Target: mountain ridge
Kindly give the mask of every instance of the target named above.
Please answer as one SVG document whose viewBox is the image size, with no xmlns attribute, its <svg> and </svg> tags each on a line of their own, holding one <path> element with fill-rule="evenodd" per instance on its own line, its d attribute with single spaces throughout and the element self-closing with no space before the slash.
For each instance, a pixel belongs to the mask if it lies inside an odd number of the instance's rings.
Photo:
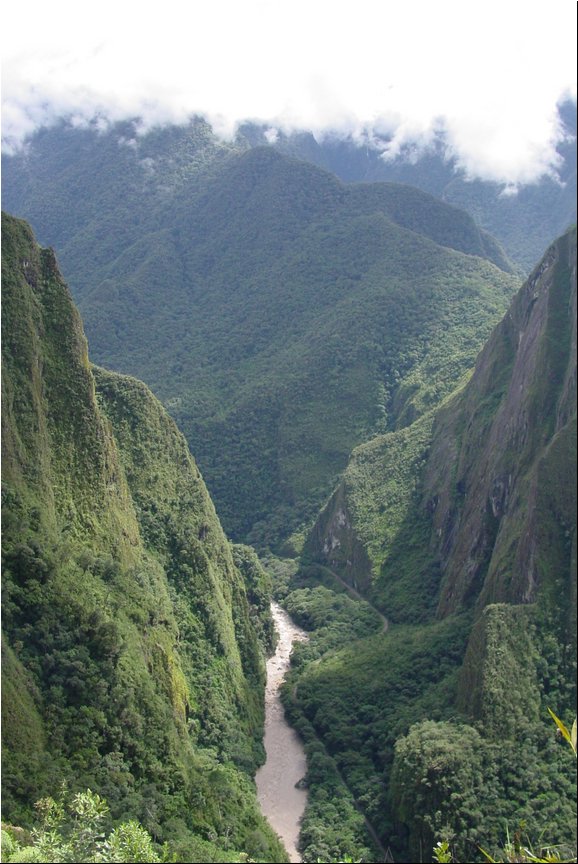
<svg viewBox="0 0 578 864">
<path fill-rule="evenodd" d="M 229 547 L 198 469 L 179 430 L 149 390 L 140 381 L 90 366 L 81 322 L 51 251 L 38 248 L 27 224 L 2 214 L 3 338 L 3 486 L 2 490 L 3 670 L 3 818 L 29 826 L 34 802 L 66 782 L 73 792 L 89 788 L 107 798 L 113 818 L 138 818 L 157 841 L 171 840 L 175 855 L 229 857 L 236 849 L 277 861 L 285 854 L 259 811 L 252 776 L 262 758 L 264 656 L 272 638 L 266 579 L 250 555 Z"/>
<path fill-rule="evenodd" d="M 548 707 L 571 726 L 576 708 L 576 228 L 553 243 L 481 350 L 474 372 L 438 406 L 405 427 L 377 437 L 355 449 L 342 478 L 305 543 L 300 569 L 287 586 L 286 606 L 311 630 L 307 651 L 299 651 L 286 697 L 292 719 L 310 744 L 311 774 L 325 795 L 333 770 L 338 770 L 381 839 L 393 848 L 396 860 L 415 861 L 447 831 L 456 860 L 482 861 L 481 848 L 502 861 L 505 825 L 525 823 L 529 838 L 540 835 L 540 843 L 559 844 L 570 860 L 575 846 L 575 779 L 566 745 L 557 746 Z M 387 633 L 349 636 L 351 612 L 334 621 L 343 579 L 389 619 Z M 310 854 L 319 854 L 321 843 L 312 828 L 306 835 Z M 322 751 L 327 764 L 323 773 L 317 760 Z"/>
<path fill-rule="evenodd" d="M 86 203 L 94 197 L 94 179 L 111 174 L 106 160 L 124 158 L 125 174 L 139 189 L 171 196 L 191 171 L 191 166 L 200 173 L 208 172 L 232 154 L 256 147 L 267 147 L 321 167 L 348 182 L 393 182 L 409 184 L 469 212 L 478 225 L 497 237 L 511 259 L 527 274 L 539 259 L 547 243 L 552 241 L 576 219 L 576 105 L 569 99 L 558 106 L 559 125 L 566 135 L 558 146 L 558 175 L 541 177 L 535 184 L 523 185 L 514 192 L 503 183 L 469 178 L 453 157 L 442 136 L 425 152 L 406 147 L 395 159 L 383 157 L 389 141 L 376 137 L 364 142 L 330 134 L 317 139 L 311 133 L 278 131 L 273 140 L 267 127 L 249 123 L 240 125 L 234 141 L 219 140 L 205 120 L 195 116 L 185 125 L 154 128 L 143 134 L 137 120 L 117 122 L 104 130 L 95 123 L 81 130 L 63 119 L 52 127 L 41 129 L 27 141 L 23 152 L 3 156 L 4 207 L 30 220 L 43 243 L 56 246 L 67 277 L 77 283 L 77 274 L 69 264 L 69 252 L 60 235 L 43 235 L 42 227 L 50 228 L 49 220 L 43 218 L 37 202 L 50 199 L 54 226 L 67 211 L 53 198 L 48 168 L 63 181 L 74 178 L 74 188 L 87 188 Z M 81 147 L 84 160 L 91 165 L 86 174 L 75 159 L 75 146 Z M 110 253 L 112 238 L 102 233 L 98 243 Z M 115 229 L 123 234 L 123 222 L 116 222 Z M 133 191 L 123 197 L 134 204 Z M 34 157 L 43 154 L 44 168 Z M 140 163 L 140 169 L 135 175 L 134 166 Z M 113 187 L 119 181 L 111 176 Z"/>
<path fill-rule="evenodd" d="M 106 276 L 83 294 L 81 308 L 95 361 L 144 379 L 174 415 L 196 455 L 227 530 L 236 538 L 264 546 L 280 544 L 313 517 L 352 448 L 389 415 L 415 417 L 469 367 L 482 340 L 517 284 L 515 278 L 479 256 L 486 253 L 486 241 L 469 217 L 421 192 L 401 187 L 349 187 L 319 169 L 263 148 L 229 156 L 216 174 L 199 185 L 195 176 L 156 215 L 170 221 L 141 238 L 107 266 Z M 501 261 L 499 250 L 491 246 L 490 254 Z"/>
<path fill-rule="evenodd" d="M 469 177 L 458 164 L 442 134 L 431 147 L 422 151 L 410 144 L 394 159 L 387 155 L 388 139 L 375 136 L 364 142 L 329 134 L 319 139 L 306 132 L 285 133 L 279 129 L 273 146 L 289 154 L 317 164 L 349 182 L 391 181 L 407 183 L 430 193 L 469 212 L 478 224 L 497 237 L 509 256 L 528 274 L 539 261 L 547 244 L 552 242 L 576 221 L 576 101 L 569 99 L 558 104 L 557 109 L 559 126 L 564 134 L 557 148 L 557 163 L 555 176 L 545 176 L 533 183 L 514 189 L 503 183 Z M 265 128 L 254 124 L 246 124 L 238 131 L 253 147 L 266 143 Z"/>
<path fill-rule="evenodd" d="M 428 567 L 441 568 L 446 585 L 439 599 L 439 615 L 458 611 L 468 594 L 480 602 L 530 602 L 534 597 L 536 576 L 530 562 L 540 556 L 523 537 L 536 535 L 536 510 L 547 521 L 537 490 L 545 488 L 544 466 L 557 475 L 559 502 L 555 509 L 571 531 L 575 503 L 558 465 L 572 463 L 572 431 L 575 423 L 576 333 L 573 315 L 575 308 L 575 228 L 553 244 L 515 298 L 503 321 L 497 326 L 479 356 L 472 377 L 436 411 L 401 432 L 394 432 L 363 445 L 355 452 L 343 480 L 308 542 L 309 553 L 330 565 L 374 595 L 385 572 L 387 554 L 392 554 L 395 535 L 411 512 L 414 528 L 425 531 Z M 497 564 L 503 556 L 518 575 L 519 588 L 498 588 L 505 563 Z M 499 535 L 502 530 L 510 545 L 517 536 L 518 552 L 501 550 Z M 528 515 L 518 525 L 519 501 L 528 501 Z M 421 472 L 421 481 L 407 489 L 408 478 L 415 471 Z M 385 471 L 393 478 L 380 491 Z M 397 499 L 394 484 L 399 474 L 400 494 Z M 490 566 L 491 578 L 486 585 L 484 572 Z M 542 422 L 543 441 L 535 437 Z M 356 572 L 351 555 L 361 563 Z M 389 539 L 379 542 L 380 531 Z"/>
</svg>

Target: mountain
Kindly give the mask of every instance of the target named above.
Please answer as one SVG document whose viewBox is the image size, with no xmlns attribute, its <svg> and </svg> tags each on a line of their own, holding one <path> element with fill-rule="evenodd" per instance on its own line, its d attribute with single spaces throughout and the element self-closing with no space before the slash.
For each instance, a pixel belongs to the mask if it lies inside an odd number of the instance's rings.
<svg viewBox="0 0 578 864">
<path fill-rule="evenodd" d="M 522 186 L 515 193 L 503 183 L 469 179 L 448 151 L 442 135 L 430 149 L 422 153 L 410 144 L 395 158 L 384 158 L 389 140 L 375 135 L 365 142 L 330 134 L 318 139 L 306 132 L 285 133 L 278 129 L 273 137 L 270 128 L 248 123 L 240 127 L 235 140 L 227 143 L 217 138 L 206 120 L 193 117 L 188 125 L 163 127 L 143 132 L 137 120 L 114 124 L 104 131 L 98 121 L 82 129 L 64 121 L 52 128 L 41 129 L 27 141 L 22 152 L 2 155 L 4 208 L 30 220 L 42 242 L 56 247 L 64 271 L 79 297 L 85 287 L 82 278 L 82 255 L 89 252 L 103 263 L 116 253 L 134 224 L 146 223 L 148 206 L 160 195 L 169 199 L 172 193 L 194 176 L 201 182 L 204 175 L 218 169 L 228 156 L 255 147 L 269 147 L 295 158 L 315 164 L 349 183 L 395 182 L 414 186 L 468 212 L 481 227 L 497 238 L 511 259 L 527 274 L 540 258 L 545 247 L 576 220 L 576 103 L 570 100 L 558 104 L 559 125 L 565 136 L 558 146 L 557 177 L 543 176 L 538 182 Z M 100 221 L 106 210 L 108 230 L 101 231 L 94 244 L 95 213 Z"/>
<path fill-rule="evenodd" d="M 137 121 L 118 123 L 103 132 L 96 123 L 80 129 L 64 122 L 53 128 L 41 129 L 21 152 L 13 155 L 2 154 L 2 188 L 4 209 L 27 220 L 41 243 L 57 250 L 61 267 L 77 299 L 102 279 L 108 265 L 139 237 L 164 225 L 174 194 L 185 186 L 201 180 L 239 148 L 219 142 L 203 119 L 194 119 L 188 126 L 151 130 L 145 135 L 140 134 Z"/>
<path fill-rule="evenodd" d="M 291 156 L 304 159 L 328 170 L 347 182 L 397 182 L 415 186 L 467 211 L 479 225 L 499 239 L 509 257 L 528 273 L 540 259 L 546 245 L 554 240 L 576 221 L 576 101 L 568 100 L 558 104 L 558 123 L 564 135 L 557 148 L 558 161 L 557 176 L 544 176 L 538 181 L 513 190 L 503 183 L 469 178 L 453 156 L 449 156 L 444 137 L 440 136 L 433 147 L 422 153 L 413 145 L 408 145 L 394 158 L 385 158 L 389 139 L 375 136 L 365 143 L 335 135 L 328 135 L 318 140 L 309 133 L 286 134 L 277 132 L 272 146 Z M 253 146 L 264 146 L 271 137 L 268 128 L 248 124 L 240 129 L 240 135 Z"/>
<path fill-rule="evenodd" d="M 530 842 L 544 831 L 542 842 L 575 845 L 575 779 L 570 752 L 556 743 L 549 707 L 571 726 L 576 706 L 576 229 L 569 230 L 549 248 L 486 343 L 470 379 L 436 409 L 402 429 L 378 437 L 356 449 L 341 480 L 305 544 L 302 570 L 294 579 L 285 602 L 304 623 L 315 616 L 310 643 L 289 684 L 293 697 L 289 702 L 294 722 L 322 745 L 385 844 L 392 845 L 397 860 L 412 861 L 448 833 L 458 860 L 480 860 L 480 845 L 496 856 L 505 828 L 524 823 Z M 319 606 L 335 607 L 323 592 L 342 589 L 345 581 L 389 618 L 389 631 L 332 642 L 319 624 Z"/>
<path fill-rule="evenodd" d="M 38 247 L 27 224 L 3 214 L 2 417 L 2 684 L 3 818 L 26 827 L 35 801 L 66 783 L 72 791 L 90 788 L 107 798 L 114 818 L 138 818 L 158 841 L 170 840 L 175 855 L 229 859 L 238 849 L 271 861 L 285 860 L 283 851 L 259 812 L 251 774 L 262 760 L 264 653 L 270 646 L 271 629 L 264 575 L 249 550 L 233 550 L 223 532 L 198 469 L 173 421 L 142 382 L 91 366 L 82 325 L 51 250 Z"/>
<path fill-rule="evenodd" d="M 520 283 L 499 246 L 465 213 L 416 189 L 393 183 L 344 184 L 327 172 L 269 148 L 218 144 L 199 121 L 186 130 L 159 130 L 140 137 L 131 123 L 105 131 L 58 129 L 46 132 L 9 168 L 32 208 L 65 251 L 96 359 L 117 373 L 89 365 L 82 328 L 50 250 L 39 250 L 25 225 L 9 218 L 5 224 L 3 423 L 4 497 L 4 773 L 10 819 L 26 823 L 32 801 L 66 779 L 76 788 L 96 788 L 111 802 L 114 817 L 138 817 L 158 840 L 170 838 L 175 857 L 228 858 L 240 851 L 272 861 L 280 853 L 256 808 L 251 775 L 261 758 L 263 651 L 271 642 L 267 579 L 250 549 L 229 546 L 188 448 L 160 403 L 131 374 L 143 377 L 180 423 L 234 536 L 294 553 L 305 540 L 301 569 L 277 563 L 285 605 L 312 634 L 298 649 L 284 696 L 287 712 L 307 743 L 309 803 L 301 834 L 307 860 L 361 860 L 373 845 L 393 848 L 396 860 L 419 860 L 448 831 L 462 860 L 479 860 L 479 844 L 495 853 L 505 831 L 523 822 L 550 842 L 575 843 L 574 789 L 566 752 L 553 737 L 547 706 L 571 723 L 575 702 L 575 489 L 568 483 L 575 457 L 575 231 L 558 239 L 506 310 Z"/>
<path fill-rule="evenodd" d="M 545 590 L 549 579 L 560 579 L 568 586 L 575 549 L 575 491 L 571 481 L 575 458 L 576 405 L 575 230 L 553 244 L 515 298 L 508 312 L 483 348 L 471 380 L 439 409 L 406 429 L 377 438 L 356 450 L 341 482 L 310 540 L 310 552 L 371 593 L 378 603 L 389 608 L 389 594 L 403 574 L 403 565 L 392 567 L 400 531 L 408 545 L 410 525 L 426 531 L 424 570 L 436 574 L 436 614 L 441 617 L 473 604 L 482 609 L 488 602 L 533 603 L 539 589 Z"/>
<path fill-rule="evenodd" d="M 516 281 L 481 258 L 487 248 L 500 255 L 462 212 L 449 210 L 434 199 L 401 187 L 351 188 L 307 164 L 286 159 L 269 150 L 253 150 L 231 161 L 197 198 L 185 193 L 171 204 L 171 231 L 161 230 L 130 248 L 81 304 L 96 359 L 145 379 L 170 410 L 195 451 L 225 524 L 233 536 L 266 545 L 280 541 L 313 515 L 345 463 L 350 450 L 391 414 L 414 413 L 446 392 L 451 380 L 466 372 L 482 339 L 504 307 Z"/>
<path fill-rule="evenodd" d="M 56 226 L 48 242 L 59 243 L 68 279 L 78 297 L 95 361 L 144 380 L 176 419 L 197 458 L 227 531 L 236 539 L 278 548 L 299 548 L 301 531 L 312 522 L 354 447 L 376 432 L 406 424 L 443 398 L 468 369 L 518 284 L 500 247 L 463 212 L 413 188 L 395 184 L 345 184 L 321 169 L 264 147 L 237 152 L 213 142 L 200 122 L 171 139 L 170 159 L 160 143 L 169 133 L 130 138 L 126 126 L 116 127 L 99 139 L 94 132 L 63 129 L 45 132 L 9 171 L 8 190 L 22 186 L 24 173 L 47 176 L 24 203 L 45 241 L 49 212 L 54 211 Z M 76 214 L 72 205 L 83 150 L 65 164 L 52 152 L 60 138 L 86 143 L 89 191 Z"/>
</svg>

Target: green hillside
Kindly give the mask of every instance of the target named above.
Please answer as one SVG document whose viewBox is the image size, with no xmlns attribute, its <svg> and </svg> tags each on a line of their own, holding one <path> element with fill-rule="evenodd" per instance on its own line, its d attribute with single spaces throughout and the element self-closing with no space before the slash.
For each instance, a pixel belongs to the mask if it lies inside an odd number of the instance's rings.
<svg viewBox="0 0 578 864">
<path fill-rule="evenodd" d="M 473 376 L 435 412 L 431 412 L 404 429 L 375 438 L 355 451 L 341 483 L 309 539 L 309 550 L 349 579 L 353 579 L 391 614 L 396 581 L 423 565 L 423 575 L 436 567 L 430 611 L 444 615 L 475 603 L 532 601 L 545 576 L 560 567 L 570 574 L 576 501 L 570 480 L 574 463 L 575 383 L 575 355 L 573 231 L 554 244 L 517 296 L 479 356 Z M 402 562 L 396 557 L 402 546 L 425 550 L 423 564 Z M 544 557 L 567 547 L 568 557 L 549 561 Z M 410 544 L 413 531 L 424 542 Z M 412 617 L 415 611 L 406 604 L 404 615 Z M 360 564 L 347 564 L 356 552 Z"/>
<path fill-rule="evenodd" d="M 241 849 L 259 860 L 284 861 L 284 852 L 263 819 L 257 806 L 252 775 L 262 758 L 264 646 L 271 643 L 266 583 L 250 553 L 232 550 L 223 533 L 209 495 L 181 434 L 152 394 L 141 382 L 90 366 L 82 326 L 51 251 L 38 247 L 27 224 L 3 215 L 2 416 L 2 602 L 2 751 L 3 819 L 25 826 L 30 823 L 34 802 L 47 794 L 56 795 L 64 780 L 72 791 L 89 788 L 107 798 L 113 819 L 138 818 L 157 842 L 169 841 L 178 860 L 227 860 Z"/>
<path fill-rule="evenodd" d="M 79 302 L 95 362 L 144 379 L 178 422 L 198 460 L 225 527 L 235 539 L 277 548 L 310 525 L 354 448 L 375 433 L 406 424 L 448 395 L 472 362 L 518 284 L 500 247 L 463 212 L 415 189 L 395 184 L 343 184 L 327 172 L 269 149 L 219 145 L 200 120 L 185 129 L 160 131 L 139 137 L 128 123 L 103 133 L 59 129 L 37 135 L 28 159 L 8 162 L 7 201 L 17 201 L 43 239 L 61 253 L 66 275 Z M 81 207 L 73 213 L 70 197 L 81 189 L 87 184 Z M 68 162 L 52 152 L 59 140 L 67 141 Z M 299 548 L 298 536 L 285 549 Z"/>
<path fill-rule="evenodd" d="M 135 123 L 118 124 L 106 130 L 45 129 L 10 165 L 7 189 L 42 226 L 40 236 L 61 251 L 98 366 L 89 364 L 85 335 L 51 250 L 38 248 L 27 225 L 7 216 L 3 224 L 3 678 L 3 766 L 6 818 L 29 825 L 32 801 L 66 781 L 75 789 L 94 788 L 108 799 L 114 820 L 136 817 L 179 860 L 230 860 L 243 852 L 257 860 L 282 860 L 283 853 L 257 810 L 252 775 L 262 759 L 264 656 L 275 641 L 269 608 L 271 579 L 250 547 L 228 543 L 200 473 L 232 538 L 296 560 L 268 559 L 278 598 L 312 637 L 299 645 L 283 697 L 288 715 L 306 743 L 309 796 L 301 833 L 304 861 L 372 860 L 425 861 L 437 839 L 448 836 L 458 860 L 481 861 L 480 843 L 496 857 L 507 833 L 526 829 L 538 843 L 560 843 L 567 858 L 575 847 L 575 779 L 571 756 L 555 734 L 548 707 L 571 726 L 576 696 L 576 232 L 557 239 L 523 286 L 500 246 L 464 212 L 424 192 L 398 183 L 352 183 L 251 140 L 220 144 L 201 120 L 139 136 Z"/>
<path fill-rule="evenodd" d="M 482 254 L 483 242 L 464 215 L 418 193 L 395 187 L 350 190 L 319 170 L 281 158 L 271 151 L 253 151 L 229 164 L 200 199 L 174 206 L 172 216 L 180 231 L 164 231 L 127 251 L 118 270 L 82 300 L 82 308 L 97 359 L 143 377 L 168 406 L 197 456 L 228 531 L 263 545 L 278 542 L 315 514 L 353 447 L 377 428 L 391 426 L 405 414 L 413 416 L 440 399 L 471 364 L 485 334 L 503 310 L 516 281 L 482 259 L 434 243 L 428 234 L 443 233 L 444 242 Z M 400 224 L 399 209 L 413 230 Z"/>
<path fill-rule="evenodd" d="M 158 208 L 169 205 L 176 191 L 196 178 L 200 179 L 236 149 L 220 143 L 204 120 L 193 120 L 189 126 L 150 130 L 146 135 L 139 134 L 137 123 L 128 122 L 118 123 L 109 132 L 100 130 L 97 124 L 87 128 L 75 128 L 65 122 L 53 128 L 39 129 L 32 146 L 14 156 L 2 154 L 2 189 L 4 209 L 27 220 L 41 243 L 56 249 L 60 266 L 77 300 L 101 278 L 110 262 L 138 237 L 159 227 Z"/>
<path fill-rule="evenodd" d="M 2 156 L 4 208 L 30 220 L 42 242 L 56 247 L 63 270 L 72 283 L 77 297 L 90 285 L 90 275 L 82 265 L 88 253 L 99 267 L 118 254 L 136 226 L 148 229 L 151 211 L 162 197 L 168 203 L 175 192 L 194 177 L 202 184 L 204 176 L 218 170 L 228 156 L 255 147 L 269 146 L 291 157 L 313 163 L 349 183 L 399 183 L 416 187 L 468 212 L 478 225 L 497 238 L 511 259 L 527 274 L 539 259 L 546 245 L 560 235 L 576 218 L 576 103 L 570 100 L 558 105 L 559 124 L 566 137 L 558 144 L 558 177 L 543 176 L 538 182 L 523 186 L 514 194 L 501 183 L 468 178 L 449 152 L 442 133 L 431 150 L 420 154 L 410 143 L 394 160 L 381 156 L 389 141 L 375 137 L 364 143 L 328 133 L 318 140 L 308 132 L 285 133 L 279 130 L 273 145 L 266 134 L 269 127 L 243 124 L 233 142 L 219 141 L 206 121 L 194 117 L 187 125 L 156 128 L 143 133 L 137 121 L 114 124 L 104 131 L 98 124 L 84 129 L 65 122 L 36 131 L 22 152 Z M 89 248 L 98 232 L 98 247 Z M 102 229 L 105 208 L 108 231 Z"/>
<path fill-rule="evenodd" d="M 547 175 L 514 191 L 504 183 L 469 178 L 459 165 L 441 132 L 431 148 L 421 153 L 411 142 L 394 158 L 383 158 L 389 141 L 375 136 L 361 146 L 359 141 L 329 134 L 317 141 L 311 133 L 278 133 L 274 146 L 286 154 L 317 164 L 347 182 L 394 182 L 408 184 L 423 190 L 468 212 L 478 224 L 499 240 L 509 257 L 528 273 L 540 259 L 545 247 L 576 221 L 576 101 L 569 99 L 558 104 L 558 121 L 564 136 L 557 147 L 557 177 Z M 242 136 L 253 146 L 262 146 L 267 143 L 266 128 L 248 124 L 241 129 Z"/>
<path fill-rule="evenodd" d="M 302 569 L 290 586 L 285 603 L 314 634 L 288 685 L 287 700 L 294 721 L 339 771 L 384 843 L 396 849 L 396 860 L 415 861 L 442 836 L 450 835 L 458 860 L 483 860 L 477 844 L 494 851 L 521 824 L 533 842 L 561 843 L 567 856 L 575 845 L 575 772 L 569 752 L 556 741 L 548 707 L 572 726 L 576 696 L 576 235 L 574 229 L 555 242 L 515 298 L 481 353 L 472 377 L 437 409 L 403 429 L 379 437 L 355 450 L 345 473 L 307 541 Z M 309 611 L 323 602 L 331 610 L 331 590 L 323 601 L 315 584 L 343 592 L 339 578 L 356 589 L 390 619 L 387 633 L 333 642 Z M 320 852 L 315 833 L 309 832 L 312 854 Z M 336 635 L 344 621 L 328 624 Z M 319 782 L 328 784 L 329 769 Z"/>
</svg>

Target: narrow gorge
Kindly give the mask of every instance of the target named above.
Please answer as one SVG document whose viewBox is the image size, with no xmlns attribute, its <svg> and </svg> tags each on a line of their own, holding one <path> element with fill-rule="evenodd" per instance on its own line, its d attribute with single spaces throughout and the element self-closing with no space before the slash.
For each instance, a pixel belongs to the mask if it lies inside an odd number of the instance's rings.
<svg viewBox="0 0 578 864">
<path fill-rule="evenodd" d="M 307 790 L 301 782 L 306 774 L 306 760 L 303 745 L 297 733 L 287 722 L 280 696 L 280 688 L 289 669 L 291 654 L 294 642 L 307 640 L 307 634 L 293 622 L 288 613 L 277 604 L 272 603 L 272 612 L 279 638 L 274 655 L 268 660 L 265 705 L 266 714 L 264 743 L 266 752 L 266 763 L 257 771 L 256 778 L 259 802 L 264 815 L 284 843 L 291 862 L 300 862 L 301 858 L 297 848 L 301 820 L 307 801 Z"/>
</svg>

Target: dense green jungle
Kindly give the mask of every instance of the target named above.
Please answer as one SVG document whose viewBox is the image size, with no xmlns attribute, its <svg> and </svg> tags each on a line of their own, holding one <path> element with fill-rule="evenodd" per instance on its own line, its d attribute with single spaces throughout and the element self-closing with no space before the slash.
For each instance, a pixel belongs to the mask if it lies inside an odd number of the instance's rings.
<svg viewBox="0 0 578 864">
<path fill-rule="evenodd" d="M 219 141 L 203 120 L 186 127 L 137 132 L 137 123 L 116 124 L 104 132 L 63 126 L 38 132 L 24 152 L 3 159 L 4 205 L 20 218 L 2 216 L 2 798 L 5 860 L 198 861 L 286 861 L 286 852 L 259 810 L 253 777 L 263 759 L 265 661 L 276 645 L 269 602 L 276 598 L 310 637 L 294 647 L 292 667 L 282 692 L 286 715 L 302 738 L 307 757 L 307 801 L 300 841 L 303 862 L 430 861 L 437 843 L 441 861 L 533 860 L 557 845 L 556 860 L 576 860 L 576 763 L 547 709 L 571 728 L 576 705 L 576 230 L 562 230 L 575 216 L 552 190 L 550 227 L 528 278 L 530 249 L 488 235 L 474 206 L 471 215 L 426 191 L 352 170 L 345 176 L 347 144 L 294 137 L 264 148 L 261 129 L 246 126 L 232 144 Z M 533 224 L 533 196 L 522 219 L 512 205 L 494 220 Z M 487 204 L 497 190 L 470 187 Z"/>
<path fill-rule="evenodd" d="M 138 819 L 158 843 L 171 840 L 171 852 L 181 861 L 237 860 L 240 850 L 259 860 L 285 861 L 284 851 L 259 811 L 252 781 L 254 769 L 262 760 L 264 657 L 272 642 L 268 579 L 251 549 L 230 545 L 181 433 L 149 390 L 137 380 L 90 366 L 82 325 L 51 251 L 38 248 L 26 223 L 3 216 L 2 421 L 3 494 L 2 801 L 4 818 L 19 826 L 30 826 L 36 800 L 58 794 L 64 782 L 74 792 L 88 788 L 107 799 L 112 819 Z"/>
<path fill-rule="evenodd" d="M 78 302 L 95 362 L 143 379 L 176 420 L 200 466 L 226 531 L 235 540 L 293 555 L 299 552 L 305 535 L 347 463 L 350 452 L 376 432 L 403 426 L 439 402 L 471 367 L 491 328 L 498 322 L 520 282 L 499 245 L 465 213 L 419 190 L 398 184 L 344 184 L 332 174 L 264 147 L 238 151 L 217 142 L 199 121 L 174 141 L 148 133 L 136 149 L 125 142 L 132 126 L 117 127 L 102 141 L 89 130 L 67 137 L 47 163 L 35 149 L 15 168 L 8 162 L 8 190 L 12 171 L 24 170 L 34 209 L 43 206 L 56 228 L 48 233 L 23 205 L 12 211 L 28 218 L 41 241 L 50 243 L 64 259 L 64 274 Z M 82 205 L 71 204 L 81 188 Z"/>
<path fill-rule="evenodd" d="M 372 182 L 381 181 L 402 183 L 417 187 L 469 212 L 480 225 L 500 241 L 509 256 L 527 274 L 541 257 L 547 244 L 557 238 L 575 219 L 576 197 L 576 106 L 573 100 L 561 102 L 557 107 L 558 121 L 565 135 L 557 148 L 559 173 L 557 177 L 545 175 L 539 182 L 523 186 L 515 193 L 504 184 L 469 177 L 459 165 L 447 144 L 443 129 L 438 132 L 434 146 L 430 145 L 424 152 L 411 143 L 395 157 L 388 153 L 388 139 L 374 133 L 363 142 L 335 134 L 327 134 L 318 140 L 310 133 L 285 133 L 277 129 L 273 146 L 285 153 L 306 160 L 330 171 L 346 182 Z M 271 138 L 270 128 L 247 124 L 240 129 L 240 137 L 254 146 L 264 146 Z"/>
</svg>

